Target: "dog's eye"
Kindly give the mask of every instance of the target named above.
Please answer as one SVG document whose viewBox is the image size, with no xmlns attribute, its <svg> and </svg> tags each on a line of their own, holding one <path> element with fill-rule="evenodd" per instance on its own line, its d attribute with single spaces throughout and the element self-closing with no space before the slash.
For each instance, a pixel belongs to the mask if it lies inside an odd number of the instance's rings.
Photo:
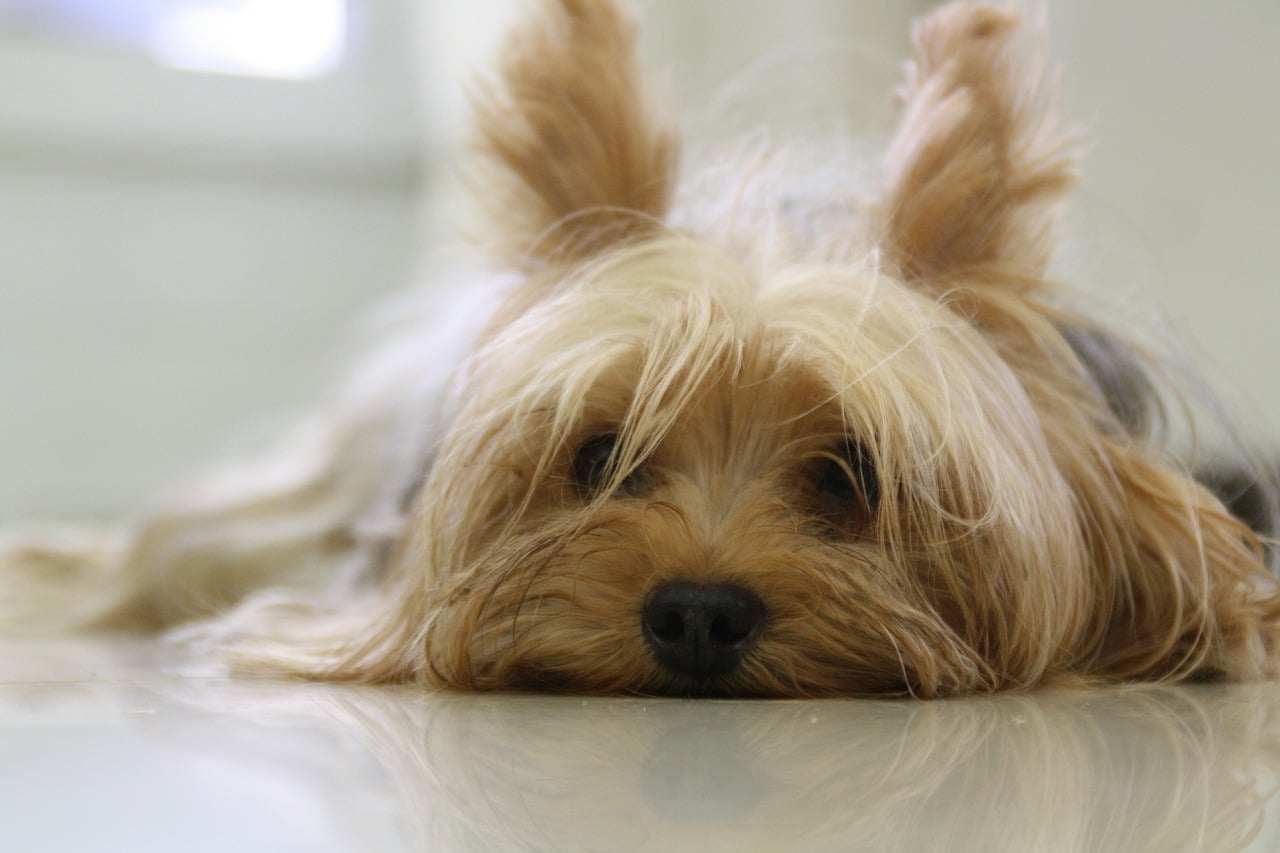
<svg viewBox="0 0 1280 853">
<path fill-rule="evenodd" d="M 825 513 L 842 526 L 862 527 L 868 522 L 879 501 L 880 489 L 878 477 L 870 455 L 861 444 L 849 439 L 822 457 L 814 483 Z"/>
<path fill-rule="evenodd" d="M 612 476 L 618 442 L 618 436 L 614 433 L 603 433 L 594 436 L 585 441 L 575 453 L 571 466 L 571 475 L 581 497 L 587 499 L 597 494 L 608 485 Z M 640 481 L 640 472 L 633 472 L 621 484 L 623 492 L 633 492 Z"/>
</svg>

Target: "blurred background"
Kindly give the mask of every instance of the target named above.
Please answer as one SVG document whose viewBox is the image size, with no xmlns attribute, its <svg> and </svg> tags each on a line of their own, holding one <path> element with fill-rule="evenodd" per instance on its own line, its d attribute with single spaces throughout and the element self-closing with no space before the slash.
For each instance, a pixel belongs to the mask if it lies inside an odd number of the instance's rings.
<svg viewBox="0 0 1280 853">
<path fill-rule="evenodd" d="M 0 519 L 131 515 L 166 487 L 223 454 L 236 432 L 320 400 L 355 318 L 380 297 L 419 280 L 461 245 L 450 165 L 466 120 L 466 84 L 491 51 L 520 0 L 0 0 Z M 1066 278 L 1119 301 L 1143 303 L 1139 317 L 1161 317 L 1238 391 L 1256 438 L 1273 448 L 1280 444 L 1280 396 L 1274 376 L 1280 295 L 1275 284 L 1280 134 L 1280 4 L 1267 0 L 1200 2 L 1048 0 L 1054 51 L 1063 68 L 1066 113 L 1084 127 L 1088 144 L 1084 190 L 1072 213 L 1072 241 L 1060 264 Z M 684 111 L 694 153 L 703 141 L 768 125 L 778 137 L 848 131 L 872 141 L 886 136 L 910 19 L 933 4 L 918 0 L 647 0 L 643 50 Z"/>
</svg>

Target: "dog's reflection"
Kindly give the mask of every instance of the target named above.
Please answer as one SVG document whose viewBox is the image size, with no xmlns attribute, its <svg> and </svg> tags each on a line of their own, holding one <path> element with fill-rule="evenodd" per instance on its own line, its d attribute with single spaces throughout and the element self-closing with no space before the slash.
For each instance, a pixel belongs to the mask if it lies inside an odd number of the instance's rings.
<svg viewBox="0 0 1280 853">
<path fill-rule="evenodd" d="M 425 693 L 414 689 L 163 679 L 154 681 L 57 683 L 22 691 L 18 704 L 0 702 L 6 720 L 102 724 L 105 708 L 125 713 L 129 747 L 146 767 L 163 767 L 201 797 L 247 792 L 284 829 L 359 849 L 497 850 L 668 849 L 1135 851 L 1279 849 L 1280 688 L 1275 685 L 1150 687 L 1101 691 L 1060 691 L 936 702 L 655 700 Z"/>
<path fill-rule="evenodd" d="M 421 845 L 471 848 L 628 849 L 934 849 L 1031 850 L 1235 850 L 1266 841 L 1268 804 L 1277 792 L 1280 736 L 1272 703 L 1275 691 L 1265 687 L 1150 688 L 1105 692 L 1064 692 L 935 703 L 843 702 L 704 702 L 428 695 L 372 690 L 332 690 L 320 695 L 323 708 L 367 744 L 391 774 L 400 810 Z"/>
</svg>

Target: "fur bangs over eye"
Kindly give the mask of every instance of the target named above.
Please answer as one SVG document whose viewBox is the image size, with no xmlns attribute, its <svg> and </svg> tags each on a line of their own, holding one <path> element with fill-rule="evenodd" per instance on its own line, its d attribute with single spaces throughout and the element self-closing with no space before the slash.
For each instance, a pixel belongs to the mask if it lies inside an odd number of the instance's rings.
<svg viewBox="0 0 1280 853">
<path fill-rule="evenodd" d="M 823 515 L 839 527 L 858 534 L 869 525 L 880 499 L 880 484 L 874 461 L 864 445 L 851 439 L 847 439 L 818 459 L 812 483 Z"/>
<path fill-rule="evenodd" d="M 591 500 L 603 492 L 613 480 L 618 464 L 620 438 L 616 432 L 604 432 L 594 435 L 581 444 L 575 453 L 570 466 L 570 475 L 582 500 Z M 632 497 L 641 490 L 645 480 L 642 468 L 636 468 L 625 477 L 619 485 L 619 493 Z"/>
</svg>

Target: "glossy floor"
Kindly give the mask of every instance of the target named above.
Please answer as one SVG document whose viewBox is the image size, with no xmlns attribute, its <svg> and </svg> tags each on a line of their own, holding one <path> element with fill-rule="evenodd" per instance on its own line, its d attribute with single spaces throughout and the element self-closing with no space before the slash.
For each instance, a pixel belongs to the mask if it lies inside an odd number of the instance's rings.
<svg viewBox="0 0 1280 853">
<path fill-rule="evenodd" d="M 557 850 L 897 850 L 1070 851 L 1280 850 L 1280 686 L 1192 687 L 1066 692 L 928 703 L 887 701 L 743 702 L 424 694 L 416 690 L 243 682 L 178 675 L 179 663 L 148 644 L 82 640 L 0 644 L 0 846 L 4 850 L 240 851 Z"/>
</svg>

